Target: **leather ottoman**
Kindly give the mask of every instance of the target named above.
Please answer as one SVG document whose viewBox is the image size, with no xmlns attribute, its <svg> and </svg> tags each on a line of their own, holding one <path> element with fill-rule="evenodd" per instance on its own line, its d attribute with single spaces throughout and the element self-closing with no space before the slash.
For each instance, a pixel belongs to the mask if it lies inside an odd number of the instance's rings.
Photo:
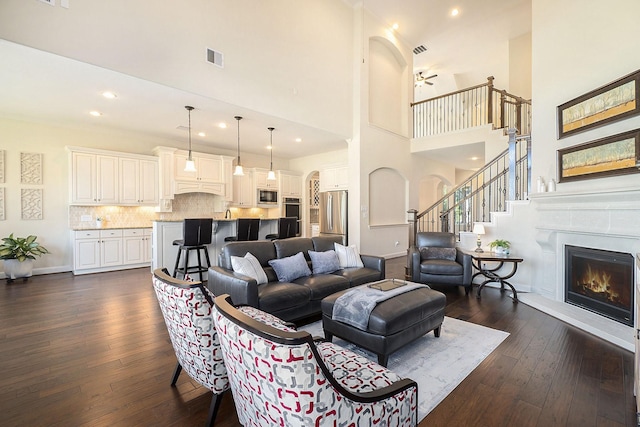
<svg viewBox="0 0 640 427">
<path fill-rule="evenodd" d="M 386 367 L 389 355 L 403 346 L 433 330 L 436 337 L 440 336 L 440 328 L 443 321 L 446 302 L 446 298 L 444 294 L 426 287 L 422 287 L 400 294 L 377 304 L 371 313 L 366 331 L 341 322 L 332 320 L 333 307 L 336 299 L 349 290 L 341 291 L 324 298 L 321 303 L 323 328 L 326 340 L 331 341 L 334 336 L 338 337 L 353 343 L 378 355 L 378 363 Z"/>
</svg>

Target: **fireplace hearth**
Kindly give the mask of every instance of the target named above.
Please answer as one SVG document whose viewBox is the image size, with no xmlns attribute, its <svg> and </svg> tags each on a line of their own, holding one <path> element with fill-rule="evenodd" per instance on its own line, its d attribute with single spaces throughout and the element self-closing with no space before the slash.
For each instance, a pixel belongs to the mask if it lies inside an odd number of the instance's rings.
<svg viewBox="0 0 640 427">
<path fill-rule="evenodd" d="M 634 326 L 633 312 L 634 280 L 634 257 L 630 254 L 575 246 L 565 245 L 565 301 L 569 303 L 599 314 L 629 326 Z"/>
</svg>

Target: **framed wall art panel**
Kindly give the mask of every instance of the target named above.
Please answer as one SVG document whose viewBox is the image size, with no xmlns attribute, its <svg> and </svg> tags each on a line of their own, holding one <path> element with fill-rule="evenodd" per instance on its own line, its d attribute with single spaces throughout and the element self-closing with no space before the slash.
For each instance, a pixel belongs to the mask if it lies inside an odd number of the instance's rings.
<svg viewBox="0 0 640 427">
<path fill-rule="evenodd" d="M 565 103 L 557 107 L 558 139 L 623 119 L 629 117 L 640 114 L 640 104 L 639 100 L 640 86 L 640 70 L 626 76 Z"/>
<path fill-rule="evenodd" d="M 640 128 L 635 130 L 615 135 L 567 148 L 558 150 L 558 182 L 566 182 L 610 176 L 636 173 L 640 172 Z"/>
</svg>

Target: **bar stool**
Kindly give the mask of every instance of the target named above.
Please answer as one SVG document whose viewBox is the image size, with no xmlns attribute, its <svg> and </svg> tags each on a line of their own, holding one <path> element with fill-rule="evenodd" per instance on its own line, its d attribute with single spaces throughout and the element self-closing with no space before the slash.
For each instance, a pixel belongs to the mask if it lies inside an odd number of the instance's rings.
<svg viewBox="0 0 640 427">
<path fill-rule="evenodd" d="M 183 240 L 173 240 L 173 245 L 179 246 L 174 269 L 173 277 L 177 277 L 178 272 L 182 274 L 184 279 L 188 273 L 199 273 L 199 277 L 201 282 L 203 281 L 203 272 L 207 272 L 211 264 L 206 244 L 207 245 L 212 243 L 212 221 L 211 217 L 206 219 L 185 219 L 183 222 Z M 189 252 L 194 250 L 197 252 L 198 266 L 189 266 Z M 184 250 L 185 257 L 183 267 L 179 267 L 181 255 Z M 202 263 L 200 250 L 203 250 L 206 260 L 206 267 Z"/>
<path fill-rule="evenodd" d="M 260 218 L 239 218 L 236 223 L 237 229 L 236 236 L 230 236 L 223 239 L 227 242 L 234 241 L 247 241 L 258 240 L 258 236 L 260 224 Z"/>
<path fill-rule="evenodd" d="M 278 219 L 278 234 L 269 234 L 264 237 L 268 240 L 284 239 L 297 236 L 297 217 L 282 217 Z"/>
</svg>

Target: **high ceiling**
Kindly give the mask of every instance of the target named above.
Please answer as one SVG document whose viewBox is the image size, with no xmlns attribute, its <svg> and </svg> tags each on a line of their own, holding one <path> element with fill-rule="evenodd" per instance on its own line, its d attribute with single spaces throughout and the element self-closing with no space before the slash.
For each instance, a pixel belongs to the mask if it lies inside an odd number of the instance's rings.
<svg viewBox="0 0 640 427">
<path fill-rule="evenodd" d="M 186 138 L 187 114 L 184 105 L 194 105 L 198 108 L 192 112 L 192 123 L 194 147 L 203 146 L 234 151 L 237 143 L 236 122 L 233 117 L 238 115 L 250 118 L 240 122 L 242 150 L 268 156 L 269 125 L 274 127 L 275 157 L 292 158 L 345 148 L 347 143 L 342 136 L 245 109 L 212 99 L 23 46 L 0 40 L 0 115 L 4 117 L 32 120 L 64 126 L 134 132 L 168 141 L 184 142 Z M 461 11 L 455 19 L 449 16 L 454 4 L 437 0 L 364 0 L 364 7 L 384 23 L 400 25 L 396 33 L 411 47 L 424 45 L 428 51 L 414 56 L 414 70 L 439 75 L 433 81 L 440 90 L 445 90 L 448 84 L 461 75 L 469 79 L 483 79 L 492 73 L 491 51 L 499 45 L 502 49 L 509 39 L 531 30 L 530 0 L 462 0 L 454 5 Z M 118 99 L 108 100 L 100 95 L 101 90 L 117 88 Z M 96 118 L 87 114 L 92 110 L 100 110 L 104 115 Z M 357 5 L 357 0 L 344 0 L 347 4 Z M 217 126 L 221 122 L 228 124 L 225 130 Z M 202 131 L 206 133 L 205 137 L 197 136 Z"/>
</svg>

